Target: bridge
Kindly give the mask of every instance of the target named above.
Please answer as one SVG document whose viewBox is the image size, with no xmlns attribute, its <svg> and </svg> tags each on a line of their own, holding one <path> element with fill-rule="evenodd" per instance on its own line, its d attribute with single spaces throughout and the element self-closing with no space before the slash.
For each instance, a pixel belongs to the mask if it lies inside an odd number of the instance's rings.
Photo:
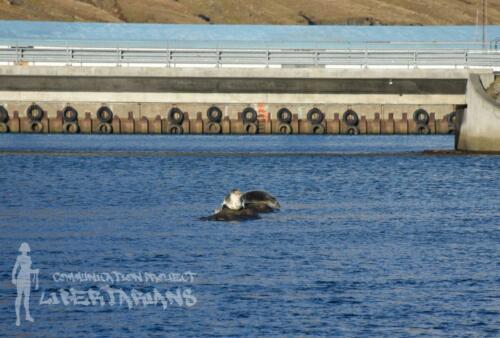
<svg viewBox="0 0 500 338">
<path fill-rule="evenodd" d="M 308 133 L 331 134 L 454 133 L 456 116 L 462 116 L 466 105 L 466 89 L 471 73 L 479 74 L 491 88 L 495 88 L 495 72 L 500 71 L 500 52 L 496 38 L 485 42 L 476 41 L 476 27 L 303 27 L 79 24 L 0 22 L 0 104 L 6 118 L 0 130 L 13 132 L 152 133 Z M 490 26 L 486 28 L 490 37 L 500 36 L 500 27 Z"/>
</svg>

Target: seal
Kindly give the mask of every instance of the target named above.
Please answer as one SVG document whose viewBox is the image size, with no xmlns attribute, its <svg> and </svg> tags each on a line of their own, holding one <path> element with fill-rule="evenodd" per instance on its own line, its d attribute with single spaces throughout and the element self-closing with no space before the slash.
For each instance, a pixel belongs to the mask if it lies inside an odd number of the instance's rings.
<svg viewBox="0 0 500 338">
<path fill-rule="evenodd" d="M 237 221 L 257 219 L 260 218 L 259 213 L 263 213 L 272 212 L 280 209 L 280 205 L 276 198 L 264 191 L 252 191 L 243 193 L 238 189 L 232 189 L 222 202 L 221 207 L 215 210 L 213 215 L 200 218 L 200 220 L 211 221 Z"/>
<path fill-rule="evenodd" d="M 270 212 L 274 211 L 279 210 L 281 206 L 275 197 L 264 191 L 251 191 L 243 194 L 241 198 L 244 208 L 252 209 L 258 212 Z"/>
</svg>

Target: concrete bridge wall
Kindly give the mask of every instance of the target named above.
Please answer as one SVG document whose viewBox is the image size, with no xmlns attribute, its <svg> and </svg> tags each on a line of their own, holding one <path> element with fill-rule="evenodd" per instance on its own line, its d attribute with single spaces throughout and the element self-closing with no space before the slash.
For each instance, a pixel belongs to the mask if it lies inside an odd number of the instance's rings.
<svg viewBox="0 0 500 338">
<path fill-rule="evenodd" d="M 381 133 L 406 133 L 419 131 L 412 120 L 413 112 L 424 108 L 431 116 L 429 123 L 429 132 L 449 133 L 451 129 L 446 120 L 448 115 L 465 103 L 465 92 L 469 71 L 462 69 L 350 69 L 298 68 L 273 69 L 225 68 L 195 68 L 83 67 L 13 66 L 0 67 L 0 102 L 8 111 L 22 119 L 26 117 L 26 109 L 33 103 L 40 105 L 45 112 L 47 119 L 57 119 L 61 110 L 70 105 L 79 112 L 79 118 L 95 119 L 95 113 L 103 105 L 108 106 L 119 119 L 165 119 L 171 107 L 177 107 L 188 114 L 191 119 L 199 118 L 204 119 L 208 108 L 214 104 L 221 109 L 225 118 L 236 121 L 241 118 L 241 111 L 247 107 L 253 107 L 257 112 L 267 114 L 269 119 L 275 119 L 277 111 L 284 107 L 290 109 L 299 124 L 306 119 L 308 111 L 315 107 L 325 113 L 326 120 L 337 121 L 348 108 L 354 110 L 365 124 L 387 122 L 401 124 L 401 128 L 373 128 Z M 368 132 L 369 127 L 360 129 Z M 309 129 L 303 126 L 302 131 Z"/>
</svg>

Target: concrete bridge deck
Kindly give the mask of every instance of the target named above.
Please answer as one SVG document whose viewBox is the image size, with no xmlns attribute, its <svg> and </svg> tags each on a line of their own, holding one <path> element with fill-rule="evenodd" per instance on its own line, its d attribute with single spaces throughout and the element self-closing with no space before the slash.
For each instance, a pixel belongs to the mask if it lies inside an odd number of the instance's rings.
<svg viewBox="0 0 500 338">
<path fill-rule="evenodd" d="M 0 70 L 0 101 L 5 102 L 25 101 L 46 102 L 63 101 L 72 102 L 141 103 L 204 104 L 211 103 L 244 104 L 309 104 L 313 105 L 332 104 L 463 104 L 468 71 L 463 69 L 409 70 L 391 70 L 329 69 L 303 68 L 269 69 L 241 68 L 235 69 L 193 68 L 61 67 L 38 66 L 34 67 L 12 66 L 2 66 Z"/>
</svg>

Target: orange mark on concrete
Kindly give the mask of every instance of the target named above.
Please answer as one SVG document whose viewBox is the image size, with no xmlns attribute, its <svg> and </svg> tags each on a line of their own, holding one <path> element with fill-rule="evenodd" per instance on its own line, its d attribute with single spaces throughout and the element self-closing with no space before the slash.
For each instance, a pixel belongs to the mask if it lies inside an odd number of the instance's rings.
<svg viewBox="0 0 500 338">
<path fill-rule="evenodd" d="M 259 103 L 258 106 L 257 112 L 258 120 L 261 121 L 265 122 L 269 121 L 270 117 L 270 113 L 266 111 L 265 105 L 263 103 Z"/>
</svg>

